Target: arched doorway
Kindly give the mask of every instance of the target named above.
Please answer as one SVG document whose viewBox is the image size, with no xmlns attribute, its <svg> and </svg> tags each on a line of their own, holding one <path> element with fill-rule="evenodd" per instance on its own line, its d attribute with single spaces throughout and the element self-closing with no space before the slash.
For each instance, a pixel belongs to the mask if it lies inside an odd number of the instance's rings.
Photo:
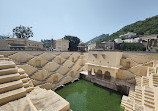
<svg viewBox="0 0 158 111">
<path fill-rule="evenodd" d="M 98 78 L 102 78 L 102 71 L 100 70 L 98 70 L 96 74 L 97 79 Z"/>
<path fill-rule="evenodd" d="M 107 70 L 104 74 L 104 79 L 106 79 L 110 80 L 111 78 L 109 70 L 108 72 Z"/>
</svg>

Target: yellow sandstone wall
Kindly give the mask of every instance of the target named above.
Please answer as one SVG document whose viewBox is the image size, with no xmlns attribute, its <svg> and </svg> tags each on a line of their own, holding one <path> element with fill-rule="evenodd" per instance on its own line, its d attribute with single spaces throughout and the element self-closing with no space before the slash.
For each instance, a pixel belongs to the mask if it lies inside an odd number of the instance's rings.
<svg viewBox="0 0 158 111">
<path fill-rule="evenodd" d="M 97 51 L 93 51 L 87 52 L 89 53 L 71 52 L 42 52 L 28 51 L 24 52 L 8 51 L 1 51 L 0 54 L 10 59 L 18 65 L 18 67 L 23 68 L 29 76 L 35 86 L 39 86 L 43 88 L 50 89 L 54 89 L 60 86 L 69 82 L 73 82 L 74 80 L 79 78 L 79 72 L 81 71 L 88 70 L 88 66 L 84 64 L 91 60 L 91 63 L 98 64 L 103 64 L 107 66 L 121 66 L 123 67 L 117 71 L 116 77 L 117 79 L 121 79 L 126 80 L 130 82 L 135 83 L 135 77 L 138 76 L 146 76 L 147 72 L 147 68 L 153 66 L 153 61 L 158 60 L 158 54 L 156 53 L 148 53 L 126 52 L 118 52 L 117 57 L 115 57 L 116 53 L 115 52 L 107 51 L 98 51 L 98 52 L 102 54 L 96 58 L 95 52 L 97 55 Z"/>
<path fill-rule="evenodd" d="M 150 67 L 154 66 L 153 65 L 153 61 L 158 60 L 158 53 L 147 53 L 143 52 L 145 53 L 133 52 L 123 52 L 122 59 L 120 61 L 120 65 L 121 63 L 122 67 L 117 75 L 118 78 L 120 79 L 129 80 L 135 78 L 137 76 L 146 76 L 147 72 L 147 68 Z"/>
<path fill-rule="evenodd" d="M 78 52 L 35 52 L 16 52 L 2 51 L 1 50 L 0 55 L 5 55 L 3 56 L 7 57 L 17 64 L 17 65 L 19 68 L 23 68 L 28 75 L 31 79 L 34 86 L 38 86 L 42 88 L 49 89 L 54 89 L 69 82 L 73 82 L 75 80 L 79 78 L 79 72 L 84 71 L 82 70 L 87 70 L 87 68 L 85 65 L 85 64 L 87 61 L 87 53 L 80 54 L 82 53 Z"/>
</svg>

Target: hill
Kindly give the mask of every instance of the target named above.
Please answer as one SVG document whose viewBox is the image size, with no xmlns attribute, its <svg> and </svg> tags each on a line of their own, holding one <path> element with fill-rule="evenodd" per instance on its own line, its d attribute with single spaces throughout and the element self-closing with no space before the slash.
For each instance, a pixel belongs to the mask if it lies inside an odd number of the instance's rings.
<svg viewBox="0 0 158 111">
<path fill-rule="evenodd" d="M 133 32 L 137 34 L 139 37 L 139 35 L 158 34 L 158 15 L 156 16 L 154 16 L 150 18 L 146 18 L 146 19 L 142 21 L 138 21 L 132 24 L 128 25 L 124 27 L 118 31 L 112 34 L 108 37 L 107 37 L 102 40 L 97 42 L 99 42 L 113 40 L 119 37 L 119 35 L 125 34 L 125 33 L 129 32 Z"/>
<path fill-rule="evenodd" d="M 103 35 L 96 36 L 96 37 L 92 39 L 85 43 L 87 44 L 92 42 L 96 42 L 101 41 L 107 38 L 108 36 L 109 38 L 109 34 L 101 34 Z"/>
</svg>

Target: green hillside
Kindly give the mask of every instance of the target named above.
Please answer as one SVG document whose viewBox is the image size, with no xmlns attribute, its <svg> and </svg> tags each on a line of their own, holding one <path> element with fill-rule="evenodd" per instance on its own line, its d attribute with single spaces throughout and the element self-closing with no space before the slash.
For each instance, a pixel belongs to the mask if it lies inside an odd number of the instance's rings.
<svg viewBox="0 0 158 111">
<path fill-rule="evenodd" d="M 128 25 L 124 27 L 118 31 L 112 34 L 108 37 L 100 41 L 97 42 L 99 42 L 113 40 L 116 38 L 120 37 L 118 36 L 124 34 L 128 32 L 133 32 L 137 34 L 138 35 L 143 35 L 154 34 L 158 34 L 158 15 L 150 18 L 148 18 L 142 21 L 138 21 L 132 24 Z"/>
<path fill-rule="evenodd" d="M 109 34 L 104 34 L 97 36 L 85 43 L 87 44 L 93 42 L 97 42 L 105 40 L 108 36 L 109 38 Z"/>
</svg>

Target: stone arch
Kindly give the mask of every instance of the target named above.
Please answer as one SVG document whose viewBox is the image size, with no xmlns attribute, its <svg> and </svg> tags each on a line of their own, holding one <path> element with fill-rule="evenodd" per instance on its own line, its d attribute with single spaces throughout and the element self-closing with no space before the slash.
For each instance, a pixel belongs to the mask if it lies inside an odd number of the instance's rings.
<svg viewBox="0 0 158 111">
<path fill-rule="evenodd" d="M 98 69 L 96 75 L 96 77 L 101 78 L 102 78 L 102 70 Z"/>
<path fill-rule="evenodd" d="M 104 76 L 103 75 L 104 79 L 111 79 L 111 76 L 109 71 L 105 71 Z"/>
</svg>

